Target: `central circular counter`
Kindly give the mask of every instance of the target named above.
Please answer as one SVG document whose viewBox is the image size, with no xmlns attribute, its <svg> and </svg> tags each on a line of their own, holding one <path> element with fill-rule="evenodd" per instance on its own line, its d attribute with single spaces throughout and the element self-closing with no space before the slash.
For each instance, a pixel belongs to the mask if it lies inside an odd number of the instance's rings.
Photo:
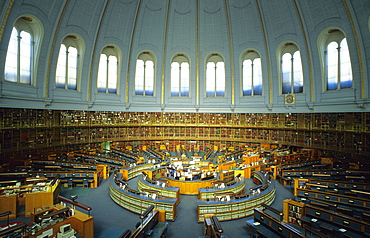
<svg viewBox="0 0 370 238">
<path fill-rule="evenodd" d="M 167 178 L 168 183 L 167 183 L 169 186 L 178 187 L 180 188 L 179 193 L 185 195 L 198 195 L 199 193 L 199 188 L 213 187 L 214 185 L 211 183 L 218 181 L 218 179 L 216 178 L 204 180 L 192 180 L 192 181 L 172 179 L 173 178 Z"/>
</svg>

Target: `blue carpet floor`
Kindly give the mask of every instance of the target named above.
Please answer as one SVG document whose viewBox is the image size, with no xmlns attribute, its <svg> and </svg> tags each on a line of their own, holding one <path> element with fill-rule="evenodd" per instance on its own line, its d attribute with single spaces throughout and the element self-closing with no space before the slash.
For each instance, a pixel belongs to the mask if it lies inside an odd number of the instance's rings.
<svg viewBox="0 0 370 238">
<path fill-rule="evenodd" d="M 78 195 L 77 201 L 92 207 L 91 215 L 94 217 L 94 237 L 99 238 L 113 238 L 117 237 L 127 229 L 134 230 L 136 223 L 140 221 L 139 215 L 126 210 L 115 203 L 109 196 L 109 180 L 103 180 L 101 184 L 98 188 L 84 188 L 80 187 L 72 188 L 63 188 L 61 194 L 63 196 L 68 197 L 72 195 Z M 177 217 L 174 222 L 170 222 L 167 234 L 169 238 L 196 238 L 203 235 L 203 223 L 197 223 L 197 196 L 181 195 L 181 201 L 177 209 Z M 248 232 L 248 228 L 244 221 L 252 218 L 252 216 L 230 221 L 222 221 L 221 225 L 224 231 L 223 234 L 229 238 L 238 238 L 249 237 Z M 280 211 L 283 211 L 283 200 L 294 198 L 291 190 L 276 182 L 276 197 L 271 206 Z M 137 190 L 137 177 L 129 181 L 129 187 Z M 255 186 L 252 179 L 246 179 L 246 190 Z M 30 222 L 28 217 L 19 216 L 15 221 Z M 0 225 L 6 223 L 6 221 L 0 221 Z"/>
<path fill-rule="evenodd" d="M 95 237 L 100 238 L 119 237 L 126 229 L 118 227 L 112 226 L 110 227 L 109 228 L 104 230 L 97 236 Z"/>
</svg>

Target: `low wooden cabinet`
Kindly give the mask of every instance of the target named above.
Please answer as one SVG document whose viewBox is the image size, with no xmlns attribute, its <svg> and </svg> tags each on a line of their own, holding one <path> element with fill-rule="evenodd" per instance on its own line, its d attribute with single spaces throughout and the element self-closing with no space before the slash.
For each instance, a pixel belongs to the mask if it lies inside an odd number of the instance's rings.
<svg viewBox="0 0 370 238">
<path fill-rule="evenodd" d="M 39 231 L 35 234 L 33 235 L 29 235 L 29 238 L 35 238 L 40 235 L 44 232 L 49 230 L 52 229 L 53 236 L 55 236 L 56 237 L 58 233 L 61 226 L 66 224 L 70 224 L 72 229 L 73 229 L 79 234 L 83 237 L 89 238 L 90 237 L 94 237 L 94 221 L 93 217 L 89 215 L 75 209 L 74 211 L 74 215 L 66 218 L 66 219 L 53 225 L 47 227 Z M 56 211 L 62 208 L 64 208 L 58 204 L 52 209 L 50 210 Z M 34 217 L 35 214 L 31 214 L 31 218 Z"/>
</svg>

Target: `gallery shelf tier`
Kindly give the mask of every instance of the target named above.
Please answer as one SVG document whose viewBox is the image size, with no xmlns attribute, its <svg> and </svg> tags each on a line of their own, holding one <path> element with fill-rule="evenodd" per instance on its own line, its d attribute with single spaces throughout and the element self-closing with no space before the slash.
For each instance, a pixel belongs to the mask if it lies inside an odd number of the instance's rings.
<svg viewBox="0 0 370 238">
<path fill-rule="evenodd" d="M 370 155 L 370 112 L 329 113 L 195 113 L 166 113 L 144 112 L 118 112 L 58 110 L 6 108 L 0 108 L 0 150 L 5 153 L 24 150 L 112 141 L 151 140 L 227 141 L 234 142 L 242 142 L 280 144 L 333 150 L 363 155 Z"/>
</svg>

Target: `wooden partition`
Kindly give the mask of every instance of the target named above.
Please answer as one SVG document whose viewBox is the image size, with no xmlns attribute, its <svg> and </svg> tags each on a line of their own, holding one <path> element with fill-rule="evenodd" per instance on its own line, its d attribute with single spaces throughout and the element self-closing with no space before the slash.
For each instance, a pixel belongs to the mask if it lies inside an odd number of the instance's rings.
<svg viewBox="0 0 370 238">
<path fill-rule="evenodd" d="M 46 207 L 52 207 L 53 205 L 53 194 L 49 192 L 38 192 L 34 193 L 26 193 L 25 196 L 25 216 L 30 216 L 31 213 L 35 212 L 36 209 L 42 209 Z"/>
<path fill-rule="evenodd" d="M 178 180 L 170 178 L 167 178 L 168 184 L 169 186 L 178 187 L 180 188 L 180 194 L 191 195 L 198 195 L 199 191 L 200 188 L 213 187 L 213 182 L 218 181 L 218 179 L 200 180 L 188 181 Z"/>
<path fill-rule="evenodd" d="M 12 194 L 14 195 L 4 195 L 0 196 L 0 213 L 6 212 L 10 210 L 11 214 L 9 214 L 9 219 L 15 219 L 17 215 L 17 199 L 18 195 L 16 194 Z M 0 217 L 0 220 L 4 220 L 8 219 L 8 216 L 2 216 L 4 217 Z"/>
<path fill-rule="evenodd" d="M 17 215 L 24 215 L 27 217 L 37 209 L 43 209 L 46 207 L 53 207 L 54 201 L 60 189 L 60 183 L 57 179 L 53 184 L 49 182 L 44 183 L 41 185 L 33 185 L 31 184 L 18 187 L 12 187 L 2 191 L 6 191 L 5 195 L 0 196 L 0 212 L 11 211 L 10 217 L 11 219 L 16 218 Z M 18 205 L 25 205 L 25 212 L 20 214 L 17 209 Z M 46 178 L 41 178 L 42 181 L 46 180 Z M 10 195 L 6 195 L 7 192 Z M 30 181 L 30 179 L 26 181 Z"/>
</svg>

